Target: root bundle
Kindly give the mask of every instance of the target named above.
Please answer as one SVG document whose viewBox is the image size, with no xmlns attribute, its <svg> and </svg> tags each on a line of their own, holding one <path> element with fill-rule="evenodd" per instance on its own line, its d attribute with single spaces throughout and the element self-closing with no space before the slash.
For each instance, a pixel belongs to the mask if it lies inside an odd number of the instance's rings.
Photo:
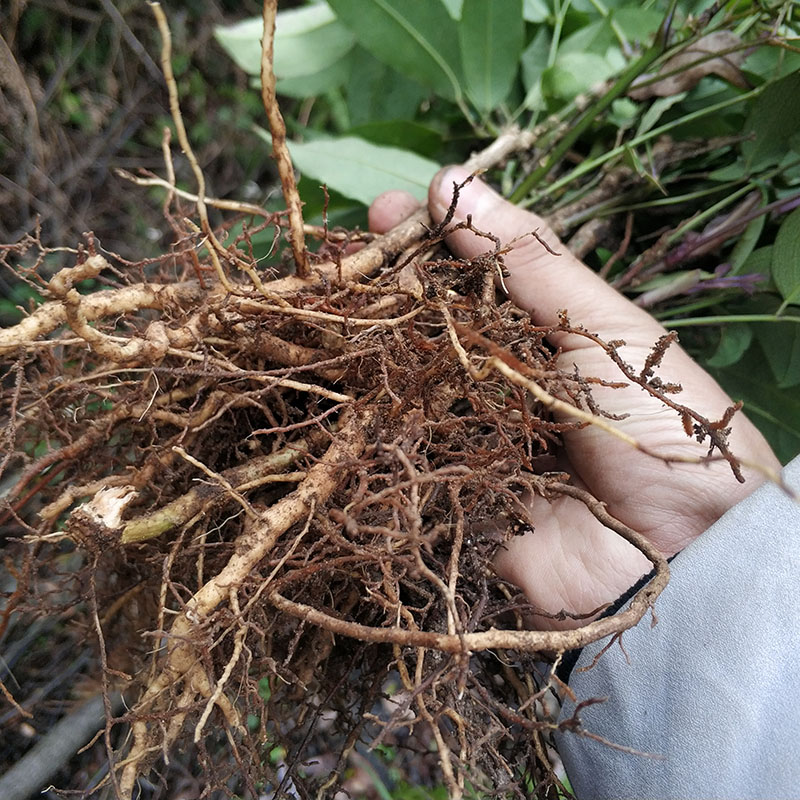
<svg viewBox="0 0 800 800">
<path fill-rule="evenodd" d="M 45 604 L 53 612 L 80 603 L 98 653 L 98 679 L 106 691 L 122 690 L 130 707 L 107 725 L 112 790 L 127 798 L 152 765 L 168 763 L 177 742 L 193 742 L 209 786 L 256 796 L 268 784 L 277 796 L 324 796 L 343 783 L 349 758 L 363 743 L 435 751 L 438 774 L 457 798 L 467 782 L 479 790 L 524 796 L 523 781 L 554 782 L 545 751 L 557 723 L 543 711 L 548 696 L 563 690 L 553 667 L 536 680 L 535 654 L 557 654 L 635 625 L 667 582 L 668 569 L 661 555 L 554 468 L 552 457 L 564 432 L 590 423 L 615 431 L 591 398 L 592 379 L 562 370 L 546 336 L 560 330 L 587 336 L 620 365 L 620 378 L 655 394 L 662 390 L 619 360 L 615 347 L 564 319 L 555 329 L 536 326 L 497 291 L 505 245 L 486 231 L 487 254 L 471 261 L 455 260 L 443 246 L 453 215 L 435 227 L 422 211 L 382 237 L 309 228 L 321 240 L 316 254 L 306 250 L 294 211 L 289 242 L 300 269 L 271 275 L 252 256 L 251 229 L 227 244 L 210 226 L 202 181 L 193 202 L 199 224 L 192 223 L 172 180 L 167 210 L 178 244 L 173 253 L 150 263 L 128 264 L 102 253 L 89 235 L 73 265 L 48 279 L 39 274 L 46 255 L 32 238 L 3 251 L 5 259 L 40 252 L 28 274 L 49 298 L 17 326 L 0 332 L 0 351 L 9 365 L 3 379 L 4 471 L 16 477 L 2 510 L 8 530 L 24 536 L 17 588 L 4 613 Z M 537 525 L 522 498 L 533 493 L 548 497 L 570 494 L 651 558 L 657 574 L 623 613 L 568 632 L 525 631 L 526 602 L 492 570 L 492 556 L 508 537 Z M 261 213 L 258 224 L 280 230 L 285 216 Z M 72 543 L 78 555 L 65 570 L 59 560 Z M 489 160 L 505 157 L 502 140 L 487 151 Z M 655 347 L 651 371 L 670 342 Z"/>
<path fill-rule="evenodd" d="M 174 278 L 175 258 L 165 259 L 135 284 L 122 272 L 117 287 L 84 297 L 74 288 L 79 281 L 114 272 L 104 256 L 86 251 L 77 266 L 60 271 L 47 285 L 53 299 L 4 336 L 2 345 L 15 359 L 7 433 L 18 453 L 46 435 L 49 452 L 23 467 L 7 509 L 22 525 L 31 494 L 50 501 L 37 510 L 44 523 L 29 531 L 32 548 L 53 548 L 52 538 L 70 537 L 84 551 L 85 599 L 97 610 L 96 635 L 104 650 L 122 657 L 106 664 L 106 679 L 138 699 L 123 719 L 132 725 L 133 741 L 121 768 L 120 793 L 128 797 L 139 774 L 185 735 L 202 747 L 206 732 L 220 725 L 255 758 L 266 741 L 284 746 L 294 786 L 325 707 L 336 712 L 339 759 L 331 786 L 366 726 L 377 739 L 394 729 L 426 725 L 439 751 L 443 775 L 456 795 L 465 780 L 509 783 L 518 760 L 535 745 L 522 730 L 552 730 L 554 723 L 537 720 L 532 653 L 562 651 L 631 625 L 644 612 L 663 582 L 651 584 L 623 619 L 595 621 L 572 633 L 523 631 L 524 601 L 494 575 L 490 559 L 508 535 L 534 525 L 520 496 L 574 491 L 563 473 L 547 473 L 548 458 L 563 431 L 588 423 L 590 382 L 559 369 L 546 334 L 508 301 L 497 302 L 494 279 L 503 268 L 500 243 L 471 263 L 437 250 L 448 228 L 426 228 L 415 218 L 353 255 L 342 255 L 346 240 L 326 242 L 338 255 L 303 281 L 291 277 L 232 287 Z M 393 679 L 404 698 L 397 713 L 381 720 L 372 711 Z M 618 523 L 620 531 L 646 550 L 666 578 L 664 560 Z M 576 415 L 553 417 L 548 407 L 557 403 Z M 494 685 L 504 673 L 505 699 Z M 250 764 L 249 776 L 271 767 Z"/>
</svg>

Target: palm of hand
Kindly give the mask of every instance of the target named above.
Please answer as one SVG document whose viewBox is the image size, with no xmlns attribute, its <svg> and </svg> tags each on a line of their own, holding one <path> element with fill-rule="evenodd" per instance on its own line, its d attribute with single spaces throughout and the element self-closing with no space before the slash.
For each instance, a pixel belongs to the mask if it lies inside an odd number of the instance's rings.
<svg viewBox="0 0 800 800">
<path fill-rule="evenodd" d="M 706 463 L 666 463 L 591 425 L 565 435 L 567 470 L 621 522 L 643 534 L 667 557 L 679 551 L 764 480 L 760 473 L 745 469 L 746 483 L 737 483 L 725 459 Z M 566 308 L 572 320 L 606 340 L 625 339 L 620 355 L 638 370 L 664 330 L 651 316 L 628 301 L 568 253 L 539 217 L 513 206 L 477 180 L 462 191 L 456 222 L 470 214 L 477 229 L 490 230 L 504 242 L 518 241 L 504 259 L 510 275 L 505 282 L 512 299 L 541 325 L 557 325 L 559 311 Z M 534 532 L 512 539 L 494 562 L 500 575 L 523 589 L 532 605 L 545 615 L 533 615 L 531 623 L 542 628 L 571 628 L 581 623 L 572 618 L 556 620 L 549 616 L 564 610 L 583 615 L 615 599 L 651 568 L 646 557 L 597 520 L 582 502 L 566 496 L 550 502 L 536 495 L 525 499 L 537 524 Z M 623 389 L 597 387 L 592 395 L 604 411 L 626 417 L 613 424 L 636 440 L 648 453 L 701 460 L 708 448 L 685 435 L 678 413 L 634 384 Z M 664 381 L 682 384 L 677 401 L 711 420 L 719 419 L 731 402 L 716 382 L 677 345 L 670 346 L 658 371 Z M 560 362 L 567 371 L 577 366 L 581 374 L 618 382 L 622 374 L 598 345 L 578 335 L 565 333 L 550 338 L 561 350 Z M 734 416 L 729 441 L 732 453 L 746 461 L 777 470 L 780 465 L 763 437 L 742 414 Z M 386 231 L 414 208 L 413 199 L 392 193 L 377 200 L 370 211 L 372 228 Z M 430 188 L 429 207 L 435 221 L 445 217 L 454 184 L 468 177 L 463 168 L 451 168 L 444 176 L 441 172 Z M 473 257 L 486 251 L 486 240 L 461 230 L 448 239 L 448 245 L 461 257 Z M 552 256 L 535 238 L 524 236 L 534 230 L 561 256 Z"/>
<path fill-rule="evenodd" d="M 566 461 L 563 468 L 605 505 L 611 515 L 648 538 L 667 557 L 684 548 L 732 506 L 762 482 L 762 475 L 745 469 L 746 484 L 737 483 L 726 460 L 717 460 L 708 464 L 664 463 L 591 425 L 565 436 Z M 599 522 L 580 501 L 564 496 L 551 502 L 538 496 L 526 499 L 536 526 L 535 532 L 513 539 L 497 559 L 496 566 L 503 577 L 524 589 L 532 605 L 554 615 L 563 610 L 582 615 L 613 601 L 652 567 L 647 559 L 637 550 Z M 671 456 L 703 457 L 707 449 L 686 436 L 677 413 L 635 385 L 621 390 L 607 389 L 593 392 L 601 408 L 611 414 L 628 414 L 614 425 L 650 452 Z M 666 359 L 661 373 L 670 379 L 680 378 L 683 389 L 679 397 L 681 403 L 695 409 L 715 407 L 717 418 L 730 402 L 719 387 L 677 346 Z M 760 435 L 742 415 L 732 424 L 731 445 L 734 453 L 746 453 L 758 463 L 774 466 L 774 457 Z M 620 374 L 598 347 L 563 355 L 578 366 L 581 373 L 618 381 Z M 558 620 L 535 614 L 531 622 L 541 628 L 571 628 L 578 623 L 572 619 Z M 643 362 L 651 347 L 625 347 L 626 359 L 635 364 Z"/>
</svg>

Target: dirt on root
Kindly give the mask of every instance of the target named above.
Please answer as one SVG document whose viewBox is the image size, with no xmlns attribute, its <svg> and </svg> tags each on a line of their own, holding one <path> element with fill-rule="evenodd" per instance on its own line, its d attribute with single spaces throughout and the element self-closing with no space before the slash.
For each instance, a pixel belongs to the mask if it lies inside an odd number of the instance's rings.
<svg viewBox="0 0 800 800">
<path fill-rule="evenodd" d="M 560 432 L 581 423 L 552 421 L 525 389 L 495 375 L 479 380 L 469 372 L 480 365 L 481 343 L 491 343 L 535 375 L 549 391 L 585 397 L 590 387 L 558 369 L 544 330 L 494 291 L 503 252 L 491 242 L 488 257 L 461 263 L 442 250 L 436 230 L 366 280 L 340 284 L 335 276 L 289 295 L 240 285 L 233 296 L 206 277 L 205 289 L 178 274 L 173 257 L 148 268 L 147 285 L 174 287 L 159 308 L 170 345 L 157 359 L 149 349 L 125 363 L 109 361 L 68 328 L 57 344 L 18 352 L 6 376 L 6 434 L 12 444 L 8 465 L 24 465 L 5 512 L 6 532 L 28 537 L 14 546 L 21 565 L 13 606 L 78 626 L 95 653 L 88 674 L 96 684 L 121 686 L 134 709 L 125 719 L 146 719 L 152 741 L 190 738 L 209 700 L 175 675 L 161 696 L 137 710 L 135 698 L 164 667 L 171 623 L 210 582 L 281 521 L 269 513 L 292 502 L 303 482 L 322 465 L 326 480 L 259 560 L 192 626 L 190 646 L 201 670 L 235 705 L 235 716 L 215 710 L 208 730 L 227 725 L 238 742 L 234 754 L 214 732 L 196 742 L 199 765 L 213 785 L 256 794 L 260 784 L 309 794 L 325 780 L 345 781 L 348 763 L 365 743 L 400 749 L 409 779 L 419 770 L 435 781 L 449 780 L 431 760 L 430 747 L 448 752 L 450 781 L 464 775 L 486 791 L 513 792 L 521 774 L 538 775 L 545 764 L 536 761 L 553 724 L 538 722 L 533 653 L 449 652 L 436 648 L 436 636 L 458 637 L 498 626 L 521 626 L 525 601 L 493 574 L 490 558 L 506 537 L 533 525 L 520 498 L 564 476 L 543 477 Z M 123 299 L 142 285 L 140 266 L 114 270 L 108 306 L 93 327 L 112 344 L 154 341 L 155 314 Z M 325 247 L 342 255 L 349 240 L 334 232 Z M 344 439 L 340 460 L 326 465 L 324 456 Z M 465 362 L 454 356 L 452 335 L 462 339 Z M 278 761 L 263 758 L 266 745 L 283 753 Z M 171 722 L 183 716 L 179 734 L 165 734 Z M 433 636 L 428 649 L 414 635 Z M 44 443 L 48 455 L 30 459 Z M 324 773 L 308 765 L 322 758 Z"/>
</svg>

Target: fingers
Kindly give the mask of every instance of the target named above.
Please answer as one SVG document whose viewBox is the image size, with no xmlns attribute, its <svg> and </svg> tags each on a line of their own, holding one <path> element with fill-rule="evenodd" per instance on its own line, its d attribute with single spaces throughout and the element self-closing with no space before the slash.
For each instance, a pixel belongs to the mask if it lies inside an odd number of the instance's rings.
<svg viewBox="0 0 800 800">
<path fill-rule="evenodd" d="M 373 202 L 369 209 L 368 215 L 369 229 L 376 233 L 382 234 L 390 230 L 408 217 L 420 207 L 419 202 L 409 193 L 397 190 L 392 190 L 379 195 Z"/>
<path fill-rule="evenodd" d="M 648 313 L 636 307 L 572 255 L 539 216 L 511 204 L 481 181 L 477 178 L 461 190 L 454 222 L 462 221 L 471 214 L 474 227 L 498 236 L 502 245 L 510 245 L 513 249 L 503 257 L 510 274 L 505 283 L 512 300 L 523 309 L 532 313 L 538 324 L 547 325 L 557 324 L 559 310 L 566 310 L 572 320 L 607 338 L 631 338 L 632 333 L 651 344 L 664 331 Z M 461 166 L 444 168 L 434 179 L 429 190 L 429 208 L 434 221 L 438 222 L 445 216 L 453 194 L 453 184 L 462 182 L 471 174 Z M 458 231 L 448 238 L 448 244 L 459 256 L 470 258 L 486 252 L 491 246 L 490 242 L 467 231 Z M 586 342 L 578 337 L 564 337 L 557 340 L 559 345 L 568 349 L 585 346 Z M 553 255 L 531 234 L 534 230 L 557 255 Z"/>
</svg>

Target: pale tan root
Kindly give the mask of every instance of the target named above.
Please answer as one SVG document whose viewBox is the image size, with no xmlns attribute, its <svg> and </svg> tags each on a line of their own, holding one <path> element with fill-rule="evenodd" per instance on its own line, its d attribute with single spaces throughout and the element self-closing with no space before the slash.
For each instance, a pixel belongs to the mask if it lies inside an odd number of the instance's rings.
<svg viewBox="0 0 800 800">
<path fill-rule="evenodd" d="M 225 567 L 190 598 L 183 613 L 177 616 L 171 628 L 169 648 L 161 670 L 151 682 L 133 712 L 134 716 L 152 713 L 153 705 L 173 686 L 181 681 L 190 681 L 195 694 L 210 699 L 213 693 L 206 675 L 198 666 L 197 654 L 193 641 L 207 616 L 237 588 L 268 553 L 282 534 L 304 518 L 313 504 L 324 504 L 341 480 L 342 469 L 357 459 L 365 446 L 365 438 L 373 417 L 370 412 L 359 414 L 348 411 L 344 414 L 340 431 L 323 457 L 308 470 L 308 475 L 295 491 L 263 512 L 260 519 L 246 530 L 235 542 L 235 551 Z M 144 761 L 153 750 L 148 721 L 140 718 L 132 724 L 133 742 L 131 753 L 123 768 L 120 785 L 123 797 L 130 797 Z M 216 704 L 231 721 L 235 721 L 235 712 L 223 693 L 216 697 Z M 172 741 L 181 730 L 171 727 L 168 732 Z M 163 747 L 167 750 L 172 742 L 164 740 Z"/>
</svg>

